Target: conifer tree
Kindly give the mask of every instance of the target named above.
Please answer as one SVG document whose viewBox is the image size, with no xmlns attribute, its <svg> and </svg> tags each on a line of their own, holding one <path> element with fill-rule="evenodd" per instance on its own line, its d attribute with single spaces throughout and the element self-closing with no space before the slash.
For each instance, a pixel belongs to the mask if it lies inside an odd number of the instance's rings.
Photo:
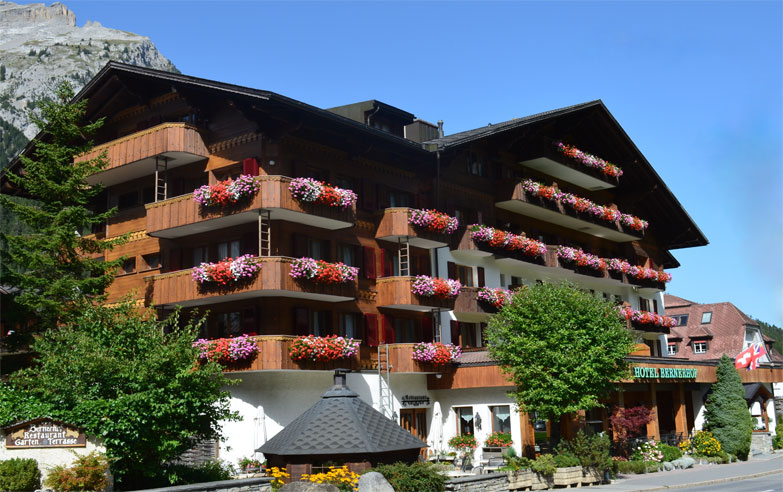
<svg viewBox="0 0 783 492">
<path fill-rule="evenodd" d="M 44 132 L 36 142 L 32 156 L 20 156 L 22 172 L 6 174 L 9 181 L 36 203 L 20 202 L 0 194 L 0 206 L 11 211 L 31 232 L 16 234 L 1 233 L 6 246 L 2 252 L 1 276 L 3 284 L 19 288 L 17 301 L 39 320 L 38 328 L 43 329 L 64 321 L 85 303 L 100 299 L 113 279 L 113 273 L 123 260 L 104 261 L 102 253 L 125 241 L 125 236 L 108 240 L 82 235 L 94 225 L 103 223 L 115 213 L 116 208 L 97 214 L 87 207 L 102 191 L 101 186 L 88 184 L 87 178 L 105 168 L 109 163 L 105 155 L 86 161 L 74 162 L 74 157 L 89 151 L 94 145 L 90 138 L 103 125 L 103 120 L 84 122 L 87 100 L 71 103 L 74 91 L 67 82 L 58 87 L 55 101 L 41 101 L 41 118 L 33 116 L 33 122 Z"/>
<path fill-rule="evenodd" d="M 721 358 L 717 367 L 717 382 L 712 385 L 711 392 L 705 405 L 705 430 L 709 430 L 720 443 L 723 451 L 733 454 L 741 459 L 746 460 L 749 453 L 753 423 L 745 399 L 745 392 L 739 375 L 732 360 L 724 354 Z"/>
</svg>

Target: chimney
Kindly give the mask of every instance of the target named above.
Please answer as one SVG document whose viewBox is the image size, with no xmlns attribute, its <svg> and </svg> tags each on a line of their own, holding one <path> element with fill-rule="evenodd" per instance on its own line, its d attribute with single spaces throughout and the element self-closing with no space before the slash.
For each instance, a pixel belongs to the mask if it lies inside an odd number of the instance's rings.
<svg viewBox="0 0 783 492">
<path fill-rule="evenodd" d="M 444 131 L 443 126 L 444 124 L 443 120 L 439 120 L 438 123 L 438 132 L 439 138 L 443 138 L 444 136 Z"/>
<path fill-rule="evenodd" d="M 404 126 L 404 137 L 409 140 L 419 143 L 421 143 L 438 138 L 438 128 L 433 124 L 417 118 L 410 124 Z"/>
<path fill-rule="evenodd" d="M 343 369 L 339 368 L 334 370 L 334 387 L 347 388 L 347 373 L 352 372 L 348 369 Z"/>
</svg>

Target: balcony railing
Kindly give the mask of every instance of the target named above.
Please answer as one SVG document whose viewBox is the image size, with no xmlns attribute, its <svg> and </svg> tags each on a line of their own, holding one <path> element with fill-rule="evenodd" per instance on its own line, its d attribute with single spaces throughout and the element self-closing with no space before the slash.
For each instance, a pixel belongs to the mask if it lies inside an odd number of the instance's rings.
<svg viewBox="0 0 783 492">
<path fill-rule="evenodd" d="M 547 143 L 541 147 L 539 151 L 519 163 L 523 166 L 576 185 L 582 188 L 594 191 L 616 187 L 618 183 L 618 178 L 607 175 L 600 171 L 581 164 L 557 151 L 554 143 Z"/>
<path fill-rule="evenodd" d="M 250 371 L 310 370 L 317 370 L 332 371 L 338 368 L 348 368 L 354 370 L 360 370 L 360 363 L 358 354 L 348 359 L 341 359 L 327 362 L 293 361 L 289 355 L 291 346 L 297 337 L 293 336 L 286 336 L 274 335 L 272 336 L 258 336 L 254 337 L 259 350 L 257 357 L 251 362 L 247 364 L 240 363 L 226 367 L 225 372 Z"/>
<path fill-rule="evenodd" d="M 260 190 L 251 198 L 235 205 L 223 207 L 204 207 L 195 202 L 190 194 L 147 205 L 147 233 L 152 236 L 168 238 L 175 238 L 250 222 L 258 222 L 260 212 L 268 211 L 270 220 L 283 220 L 331 230 L 351 227 L 355 220 L 355 206 L 344 209 L 327 205 L 302 202 L 293 198 L 288 188 L 291 178 L 280 176 L 260 176 Z"/>
<path fill-rule="evenodd" d="M 466 322 L 484 322 L 493 314 L 497 312 L 497 309 L 487 303 L 479 301 L 477 295 L 480 287 L 462 287 L 460 292 L 456 299 L 454 307 L 454 312 L 458 320 Z"/>
<path fill-rule="evenodd" d="M 259 257 L 262 267 L 254 277 L 226 286 L 214 285 L 210 283 L 201 284 L 191 278 L 192 269 L 184 270 L 146 277 L 148 298 L 151 303 L 157 306 L 178 305 L 186 307 L 202 305 L 217 302 L 225 302 L 262 297 L 283 297 L 304 299 L 327 302 L 344 302 L 357 298 L 357 281 L 341 284 L 321 284 L 306 280 L 295 280 L 289 276 L 291 257 Z"/>
<path fill-rule="evenodd" d="M 436 248 L 446 246 L 450 240 L 450 235 L 448 234 L 424 230 L 409 223 L 409 208 L 386 208 L 374 238 L 397 243 L 400 242 L 408 242 L 411 246 L 428 249 Z"/>
<path fill-rule="evenodd" d="M 210 154 L 201 136 L 195 127 L 184 123 L 174 122 L 161 124 L 139 132 L 134 133 L 98 146 L 88 153 L 76 158 L 77 161 L 89 160 L 97 157 L 106 150 L 109 164 L 105 170 L 92 176 L 87 180 L 92 184 L 100 182 L 106 187 L 145 176 L 155 173 L 156 159 L 161 166 L 165 161 L 167 170 L 208 158 Z"/>
<path fill-rule="evenodd" d="M 376 299 L 376 306 L 396 309 L 423 312 L 446 310 L 452 310 L 455 304 L 455 299 L 442 299 L 432 296 L 419 296 L 412 293 L 411 288 L 415 277 L 405 276 L 399 276 L 395 277 L 384 277 L 377 280 L 376 286 L 378 293 Z"/>
<path fill-rule="evenodd" d="M 531 197 L 525 192 L 521 183 L 518 183 L 512 187 L 500 187 L 497 196 L 496 207 L 543 221 L 602 238 L 617 242 L 626 242 L 639 240 L 642 235 L 631 229 L 626 229 L 616 222 L 607 222 L 585 213 L 578 213 L 569 208 L 565 207 L 560 203 L 550 201 L 537 197 Z"/>
<path fill-rule="evenodd" d="M 393 373 L 433 373 L 444 372 L 450 370 L 452 366 L 451 364 L 439 365 L 424 362 L 420 362 L 412 359 L 413 349 L 416 343 L 396 343 L 388 345 L 389 351 L 389 363 Z"/>
</svg>

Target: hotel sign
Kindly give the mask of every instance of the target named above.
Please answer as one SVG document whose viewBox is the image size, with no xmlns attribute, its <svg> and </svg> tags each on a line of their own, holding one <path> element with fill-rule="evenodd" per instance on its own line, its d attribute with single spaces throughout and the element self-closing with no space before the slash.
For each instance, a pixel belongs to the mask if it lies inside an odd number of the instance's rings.
<svg viewBox="0 0 783 492">
<path fill-rule="evenodd" d="M 6 448 L 51 448 L 74 447 L 86 447 L 86 440 L 84 432 L 68 424 L 48 419 L 37 419 L 32 421 L 10 426 L 5 429 L 6 438 L 5 443 Z"/>
<path fill-rule="evenodd" d="M 694 379 L 697 377 L 698 369 L 670 368 L 646 367 L 635 366 L 637 367 L 633 367 L 633 375 L 635 379 Z"/>
</svg>

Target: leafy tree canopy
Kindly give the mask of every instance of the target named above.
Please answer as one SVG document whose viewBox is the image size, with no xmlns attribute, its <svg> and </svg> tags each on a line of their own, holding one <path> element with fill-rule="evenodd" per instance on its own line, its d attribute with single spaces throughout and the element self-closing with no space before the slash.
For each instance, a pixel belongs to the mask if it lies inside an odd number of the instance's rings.
<svg viewBox="0 0 783 492">
<path fill-rule="evenodd" d="M 722 450 L 735 455 L 744 460 L 749 455 L 753 423 L 745 398 L 745 391 L 740 377 L 734 365 L 734 361 L 724 354 L 721 358 L 717 367 L 717 382 L 712 385 L 710 394 L 705 405 L 705 430 L 709 430 L 720 443 Z"/>
<path fill-rule="evenodd" d="M 487 332 L 489 352 L 517 387 L 511 394 L 523 411 L 551 418 L 600 405 L 599 399 L 613 389 L 618 381 L 630 376 L 627 362 L 623 359 L 631 352 L 633 342 L 631 334 L 614 306 L 568 284 L 540 284 L 517 291 L 512 302 L 490 320 Z"/>
<path fill-rule="evenodd" d="M 37 356 L 35 366 L 13 373 L 8 384 L 0 385 L 0 426 L 21 420 L 45 416 L 62 420 L 84 428 L 87 433 L 102 439 L 119 487 L 129 489 L 152 484 L 158 485 L 163 463 L 177 457 L 197 440 L 218 437 L 220 430 L 220 421 L 235 418 L 229 407 L 229 394 L 221 389 L 230 383 L 216 363 L 198 364 L 197 349 L 192 346 L 197 334 L 197 323 L 190 322 L 181 327 L 176 314 L 161 322 L 138 310 L 129 300 L 116 307 L 89 306 L 69 323 L 38 337 L 32 346 Z"/>
<path fill-rule="evenodd" d="M 71 86 L 64 82 L 57 91 L 57 100 L 41 102 L 42 118 L 33 117 L 33 121 L 43 132 L 43 137 L 36 142 L 33 157 L 20 156 L 23 173 L 8 173 L 8 179 L 35 202 L 23 202 L 0 194 L 0 207 L 9 211 L 28 228 L 17 234 L 2 232 L 2 267 L 0 271 L 4 284 L 20 288 L 17 301 L 42 321 L 44 329 L 66 319 L 70 313 L 77 312 L 83 300 L 102 296 L 105 289 L 113 280 L 113 273 L 123 260 L 105 261 L 101 253 L 125 241 L 125 237 L 104 240 L 81 236 L 79 232 L 90 231 L 91 226 L 104 223 L 116 210 L 96 213 L 87 208 L 101 192 L 101 187 L 88 185 L 87 178 L 105 168 L 108 163 L 105 154 L 91 160 L 74 163 L 74 157 L 89 151 L 94 146 L 90 138 L 104 122 L 83 123 L 87 101 L 68 103 L 73 97 Z"/>
</svg>

